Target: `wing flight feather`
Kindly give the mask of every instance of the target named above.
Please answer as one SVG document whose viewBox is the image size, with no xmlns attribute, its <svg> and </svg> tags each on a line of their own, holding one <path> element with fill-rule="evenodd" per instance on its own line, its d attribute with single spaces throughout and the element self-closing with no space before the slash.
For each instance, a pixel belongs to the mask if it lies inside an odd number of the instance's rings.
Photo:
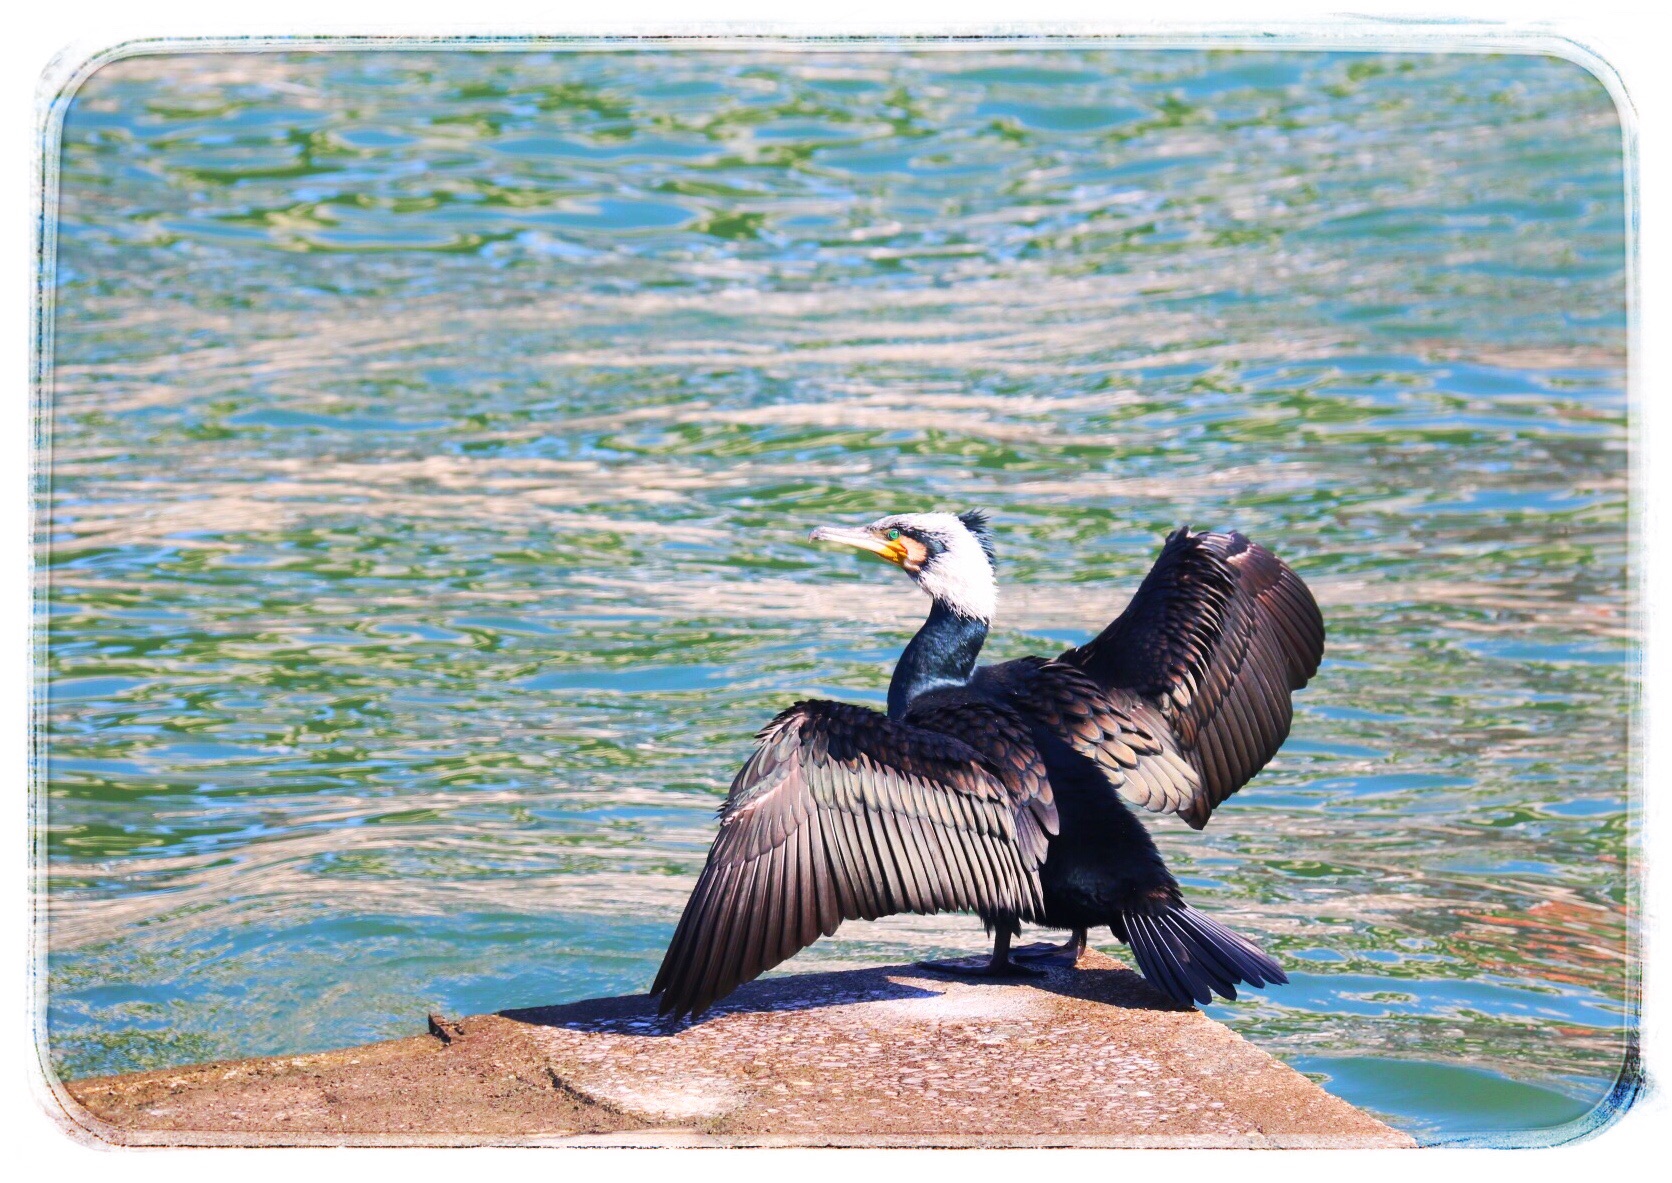
<svg viewBox="0 0 1672 1183">
<path fill-rule="evenodd" d="M 1020 777 L 953 735 L 898 721 L 859 706 L 807 700 L 782 713 L 760 733 L 758 747 L 737 775 L 720 814 L 720 830 L 652 988 L 663 1013 L 696 1013 L 837 927 L 842 919 L 872 919 L 895 912 L 978 911 L 1037 919 L 1042 913 L 1038 868 L 1045 855 L 1044 826 L 1054 833 L 1055 817 L 1042 769 Z"/>
<path fill-rule="evenodd" d="M 1163 732 L 1197 775 L 1187 799 L 1175 802 L 1163 787 L 1163 809 L 1175 811 L 1196 829 L 1204 826 L 1215 808 L 1256 774 L 1271 759 L 1289 733 L 1292 717 L 1291 693 L 1305 686 L 1322 658 L 1325 635 L 1321 614 L 1306 584 L 1281 560 L 1236 532 L 1193 533 L 1185 527 L 1168 538 L 1156 562 L 1125 611 L 1090 643 L 1063 653 L 1056 661 L 1082 671 L 1112 700 L 1131 711 L 1144 704 L 1158 713 Z"/>
</svg>

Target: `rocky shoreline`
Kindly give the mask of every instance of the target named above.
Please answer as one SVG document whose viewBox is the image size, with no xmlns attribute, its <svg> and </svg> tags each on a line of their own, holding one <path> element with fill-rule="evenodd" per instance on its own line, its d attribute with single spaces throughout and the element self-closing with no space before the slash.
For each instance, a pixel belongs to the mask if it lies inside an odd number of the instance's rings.
<svg viewBox="0 0 1672 1183">
<path fill-rule="evenodd" d="M 426 1034 L 339 1051 L 209 1064 L 70 1082 L 54 1086 L 65 1126 L 84 1139 L 122 1145 L 470 1144 L 1359 1147 L 1412 1147 L 1415 1141 L 1335 1097 L 1199 1011 L 1176 1007 L 1112 958 L 1089 951 L 1078 966 L 1024 981 L 971 982 L 910 965 L 776 977 L 748 984 L 697 1023 L 662 1021 L 643 995 L 451 1019 L 432 1016 Z"/>
</svg>

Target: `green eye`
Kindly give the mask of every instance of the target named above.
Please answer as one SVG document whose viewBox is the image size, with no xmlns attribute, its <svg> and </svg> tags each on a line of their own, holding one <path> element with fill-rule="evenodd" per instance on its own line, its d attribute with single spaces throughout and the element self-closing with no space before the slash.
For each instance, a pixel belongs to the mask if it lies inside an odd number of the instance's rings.
<svg viewBox="0 0 1672 1183">
<path fill-rule="evenodd" d="M 896 528 L 892 528 L 887 531 L 886 537 L 890 541 L 894 541 L 898 540 L 901 534 L 900 530 Z"/>
</svg>

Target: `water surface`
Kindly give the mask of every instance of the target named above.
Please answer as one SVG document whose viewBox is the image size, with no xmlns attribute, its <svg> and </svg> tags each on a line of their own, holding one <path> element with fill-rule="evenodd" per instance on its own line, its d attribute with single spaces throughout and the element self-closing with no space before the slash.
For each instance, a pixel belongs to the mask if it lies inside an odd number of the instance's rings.
<svg viewBox="0 0 1672 1183">
<path fill-rule="evenodd" d="M 1279 551 L 1317 590 L 1330 647 L 1280 757 L 1199 834 L 1168 818 L 1152 828 L 1194 901 L 1273 950 L 1294 980 L 1211 1012 L 1356 1102 L 1432 1139 L 1558 1126 L 1598 1103 L 1620 1070 L 1630 1017 L 1628 726 L 1636 676 L 1628 565 L 1624 222 L 1619 121 L 1601 85 L 1574 64 L 1539 57 L 1170 52 L 970 44 L 951 50 L 263 53 L 138 57 L 103 68 L 77 94 L 63 132 L 48 472 L 42 473 L 51 1060 L 65 1077 L 352 1044 L 421 1030 L 421 1019 L 645 989 L 713 833 L 713 812 L 760 724 L 808 693 L 875 704 L 924 604 L 894 571 L 804 545 L 808 526 L 941 506 L 993 509 L 1003 591 L 990 656 L 1050 653 L 1085 639 L 1117 612 L 1172 527 L 1234 525 Z M 984 940 L 970 917 L 856 923 L 794 959 L 793 970 L 977 950 Z"/>
</svg>

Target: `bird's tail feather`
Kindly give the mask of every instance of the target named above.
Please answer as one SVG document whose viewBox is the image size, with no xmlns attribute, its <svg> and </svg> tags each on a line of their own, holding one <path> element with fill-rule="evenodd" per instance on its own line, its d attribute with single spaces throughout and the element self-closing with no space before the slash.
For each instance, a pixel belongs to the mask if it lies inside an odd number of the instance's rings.
<svg viewBox="0 0 1672 1183">
<path fill-rule="evenodd" d="M 1125 937 L 1146 980 L 1182 1005 L 1209 1004 L 1215 992 L 1227 999 L 1236 999 L 1236 983 L 1244 983 L 1257 988 L 1289 981 L 1278 963 L 1254 944 L 1183 903 L 1142 910 L 1130 910 L 1123 913 Z"/>
</svg>

